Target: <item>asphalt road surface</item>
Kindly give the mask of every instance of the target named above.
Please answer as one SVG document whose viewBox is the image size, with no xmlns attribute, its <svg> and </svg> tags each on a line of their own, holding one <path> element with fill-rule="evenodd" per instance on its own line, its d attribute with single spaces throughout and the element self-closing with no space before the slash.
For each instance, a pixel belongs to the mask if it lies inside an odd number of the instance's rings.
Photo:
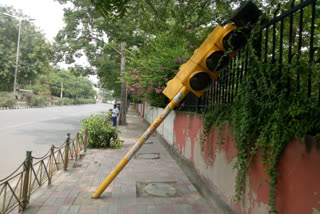
<svg viewBox="0 0 320 214">
<path fill-rule="evenodd" d="M 0 110 L 0 180 L 6 177 L 14 171 L 25 159 L 26 151 L 32 151 L 32 156 L 36 157 L 40 157 L 47 153 L 51 146 L 52 145 L 58 146 L 62 145 L 65 141 L 68 132 L 70 133 L 72 139 L 81 128 L 80 120 L 88 117 L 92 114 L 96 114 L 103 111 L 106 112 L 113 106 L 110 104 L 94 104 L 92 105 L 66 106 L 29 109 L 5 110 Z"/>
</svg>

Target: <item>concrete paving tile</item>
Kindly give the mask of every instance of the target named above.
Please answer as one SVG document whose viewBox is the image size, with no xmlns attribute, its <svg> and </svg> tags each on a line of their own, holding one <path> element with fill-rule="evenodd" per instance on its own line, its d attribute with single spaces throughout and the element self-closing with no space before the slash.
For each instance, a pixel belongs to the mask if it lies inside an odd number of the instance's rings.
<svg viewBox="0 0 320 214">
<path fill-rule="evenodd" d="M 118 209 L 119 209 L 118 212 L 118 213 L 125 214 L 136 214 L 137 212 L 137 206 L 135 205 L 120 205 Z"/>
<path fill-rule="evenodd" d="M 60 206 L 64 205 L 65 199 L 59 198 L 58 198 L 54 201 L 53 206 Z"/>
<path fill-rule="evenodd" d="M 75 198 L 79 193 L 79 191 L 77 191 L 73 190 L 73 192 L 72 190 L 68 196 L 68 198 Z"/>
<path fill-rule="evenodd" d="M 207 204 L 203 203 L 199 204 L 192 204 L 193 211 L 194 210 L 197 212 L 207 212 L 211 209 L 210 208 Z"/>
<path fill-rule="evenodd" d="M 118 204 L 110 204 L 108 212 L 108 214 L 118 214 Z"/>
<path fill-rule="evenodd" d="M 65 205 L 69 206 L 73 205 L 73 204 L 75 200 L 75 198 L 67 198 L 66 200 L 65 198 L 63 205 Z"/>
<path fill-rule="evenodd" d="M 67 196 L 71 193 L 69 191 L 67 192 L 54 192 L 51 196 L 51 197 L 56 198 L 64 198 L 69 197 Z"/>
<path fill-rule="evenodd" d="M 198 213 L 194 211 L 191 205 L 187 204 L 177 204 L 179 205 L 175 205 L 174 208 L 175 212 L 181 214 L 179 213 L 184 214 L 194 214 Z"/>
<path fill-rule="evenodd" d="M 78 212 L 80 208 L 80 206 L 76 205 L 72 205 L 74 206 L 71 206 L 67 213 L 68 214 L 78 214 Z"/>
<path fill-rule="evenodd" d="M 172 205 L 165 204 L 161 205 L 157 205 L 155 206 L 157 210 L 158 213 L 162 213 L 175 214 L 176 212 L 175 207 Z"/>
<path fill-rule="evenodd" d="M 59 207 L 49 206 L 45 206 L 41 207 L 37 213 L 38 214 L 56 214 L 59 209 Z"/>
<path fill-rule="evenodd" d="M 109 212 L 109 205 L 102 205 L 104 206 L 100 206 L 98 209 L 98 214 L 108 214 Z"/>
<path fill-rule="evenodd" d="M 171 204 L 173 204 L 173 200 L 172 202 L 171 198 L 164 198 L 158 197 L 154 197 L 153 200 L 155 205 Z"/>
<path fill-rule="evenodd" d="M 137 204 L 136 199 L 137 198 L 120 198 L 119 200 L 119 204 L 122 205 L 136 205 Z"/>
<path fill-rule="evenodd" d="M 136 201 L 137 205 L 154 205 L 154 201 L 153 198 L 137 198 Z"/>
<path fill-rule="evenodd" d="M 136 192 L 121 192 L 119 193 L 120 197 L 121 198 L 136 198 Z"/>
<path fill-rule="evenodd" d="M 158 213 L 155 206 L 153 205 L 148 205 L 147 208 L 147 214 L 158 214 Z"/>
<path fill-rule="evenodd" d="M 46 190 L 48 191 L 44 191 L 41 196 L 41 198 L 46 198 L 50 197 L 54 190 Z"/>
<path fill-rule="evenodd" d="M 97 214 L 99 209 L 98 207 L 94 206 L 80 206 L 79 212 L 77 213 L 82 214 Z"/>
<path fill-rule="evenodd" d="M 44 206 L 52 206 L 54 203 L 56 199 L 57 198 L 51 198 L 51 197 L 47 199 L 43 205 Z"/>
<path fill-rule="evenodd" d="M 38 212 L 40 210 L 41 206 L 37 206 L 33 205 L 32 206 L 28 206 L 23 212 L 23 214 L 34 214 Z M 18 211 L 17 212 L 18 214 Z"/>
<path fill-rule="evenodd" d="M 186 198 L 180 197 L 176 197 L 178 198 L 173 198 L 171 199 L 173 203 L 177 205 L 182 204 L 188 204 L 188 202 Z"/>
<path fill-rule="evenodd" d="M 67 214 L 70 208 L 70 206 L 61 206 L 58 211 L 57 214 Z"/>
<path fill-rule="evenodd" d="M 40 188 L 38 191 L 37 191 L 33 194 L 32 195 L 32 199 L 35 199 L 40 198 L 43 193 L 43 190 L 42 192 Z"/>
<path fill-rule="evenodd" d="M 137 213 L 140 214 L 147 214 L 147 205 L 137 205 L 136 208 Z"/>
<path fill-rule="evenodd" d="M 31 198 L 30 201 L 32 204 L 32 205 L 37 206 L 43 206 L 43 205 L 46 201 L 47 199 L 46 198 L 42 198 L 36 199 Z"/>
</svg>

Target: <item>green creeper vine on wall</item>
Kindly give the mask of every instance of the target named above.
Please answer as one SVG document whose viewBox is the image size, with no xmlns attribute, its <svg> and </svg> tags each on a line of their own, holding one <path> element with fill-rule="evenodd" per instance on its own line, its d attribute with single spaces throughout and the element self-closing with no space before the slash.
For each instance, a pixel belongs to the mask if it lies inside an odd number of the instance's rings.
<svg viewBox="0 0 320 214">
<path fill-rule="evenodd" d="M 246 178 L 252 158 L 259 154 L 266 173 L 269 179 L 269 200 L 270 212 L 277 213 L 275 202 L 275 193 L 277 186 L 277 178 L 279 174 L 278 166 L 281 155 L 290 140 L 299 137 L 303 137 L 307 134 L 317 137 L 320 137 L 320 111 L 318 97 L 320 83 L 319 64 L 309 64 L 307 59 L 300 59 L 300 63 L 288 64 L 274 64 L 264 63 L 257 57 L 251 43 L 248 45 L 250 65 L 243 81 L 239 86 L 238 92 L 232 104 L 214 104 L 214 111 L 204 112 L 203 119 L 202 147 L 211 130 L 224 128 L 226 123 L 230 121 L 235 140 L 234 144 L 237 150 L 237 158 L 234 167 L 238 172 L 235 188 L 236 189 L 235 200 L 239 201 L 243 194 Z M 307 76 L 309 72 L 313 81 L 311 97 L 307 97 Z M 297 71 L 301 77 L 299 89 L 296 87 Z M 282 75 L 279 79 L 278 73 L 281 65 Z M 291 83 L 288 91 L 288 80 Z M 217 142 L 221 145 L 224 142 Z"/>
</svg>

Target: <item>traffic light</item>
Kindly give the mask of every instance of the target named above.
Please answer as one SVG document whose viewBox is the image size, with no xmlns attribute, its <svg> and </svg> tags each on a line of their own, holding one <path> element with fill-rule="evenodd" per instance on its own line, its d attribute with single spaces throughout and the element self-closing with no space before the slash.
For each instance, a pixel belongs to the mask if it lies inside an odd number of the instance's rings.
<svg viewBox="0 0 320 214">
<path fill-rule="evenodd" d="M 174 78 L 168 82 L 167 86 L 163 92 L 171 101 L 184 86 L 195 95 L 200 96 L 204 93 L 204 91 L 212 85 L 214 79 L 218 77 L 221 72 L 227 68 L 230 61 L 236 55 L 238 50 L 244 47 L 247 42 L 250 32 L 250 28 L 257 20 L 261 13 L 259 9 L 250 1 L 248 1 L 237 11 L 233 17 L 228 20 L 228 22 L 232 22 L 223 27 L 219 25 L 209 34 L 207 38 L 195 52 L 193 55 L 185 64 L 181 65 L 180 70 Z"/>
</svg>

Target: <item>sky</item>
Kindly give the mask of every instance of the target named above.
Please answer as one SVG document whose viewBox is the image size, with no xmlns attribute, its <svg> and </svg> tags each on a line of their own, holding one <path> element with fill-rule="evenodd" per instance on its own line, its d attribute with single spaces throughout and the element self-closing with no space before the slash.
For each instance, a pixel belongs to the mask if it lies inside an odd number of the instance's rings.
<svg viewBox="0 0 320 214">
<path fill-rule="evenodd" d="M 64 24 L 63 17 L 63 11 L 64 5 L 61 5 L 57 2 L 53 0 L 0 0 L 0 5 L 11 6 L 18 10 L 22 10 L 23 14 L 25 14 L 31 18 L 36 20 L 33 21 L 34 25 L 40 28 L 40 31 L 44 33 L 46 38 L 52 43 L 54 37 L 55 37 L 59 30 L 63 28 Z"/>
</svg>

